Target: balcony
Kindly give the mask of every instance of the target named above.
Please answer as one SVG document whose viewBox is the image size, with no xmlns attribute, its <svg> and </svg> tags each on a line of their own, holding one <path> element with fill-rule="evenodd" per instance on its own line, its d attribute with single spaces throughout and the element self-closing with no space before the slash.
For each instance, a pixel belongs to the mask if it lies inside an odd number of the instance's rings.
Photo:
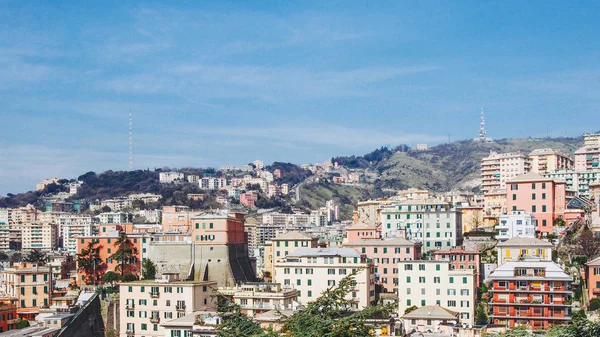
<svg viewBox="0 0 600 337">
<path fill-rule="evenodd" d="M 152 298 L 159 298 L 160 294 L 159 292 L 151 292 L 149 293 L 151 297 Z"/>
<path fill-rule="evenodd" d="M 156 324 L 160 323 L 160 317 L 151 317 L 150 320 L 151 323 L 155 323 Z"/>
<path fill-rule="evenodd" d="M 127 330 L 126 332 L 126 336 L 133 336 L 131 337 L 135 336 L 135 331 L 133 330 Z"/>
<path fill-rule="evenodd" d="M 593 288 L 592 292 L 593 292 L 594 295 L 600 295 L 600 288 Z"/>
<path fill-rule="evenodd" d="M 185 311 L 186 306 L 184 305 L 186 304 L 181 304 L 183 305 L 177 305 L 176 307 L 176 311 Z"/>
<path fill-rule="evenodd" d="M 10 325 L 19 323 L 22 320 L 19 318 L 13 318 L 15 319 L 11 319 L 7 320 L 7 324 Z"/>
<path fill-rule="evenodd" d="M 135 308 L 135 304 L 131 303 L 127 303 L 129 304 L 126 304 L 126 310 L 134 310 Z"/>
</svg>

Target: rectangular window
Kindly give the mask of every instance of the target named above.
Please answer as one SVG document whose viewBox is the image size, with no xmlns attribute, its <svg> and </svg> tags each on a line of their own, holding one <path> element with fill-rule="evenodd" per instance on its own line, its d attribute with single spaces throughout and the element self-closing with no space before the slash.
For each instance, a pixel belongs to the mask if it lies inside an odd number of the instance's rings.
<svg viewBox="0 0 600 337">
<path fill-rule="evenodd" d="M 512 195 L 512 200 L 516 200 L 517 195 L 515 194 Z"/>
<path fill-rule="evenodd" d="M 536 195 L 534 192 L 532 195 L 532 200 L 536 200 Z"/>
<path fill-rule="evenodd" d="M 532 190 L 535 190 L 536 188 L 536 184 L 534 183 L 532 183 Z"/>
<path fill-rule="evenodd" d="M 545 189 L 546 187 L 546 183 L 542 183 L 542 189 Z"/>
<path fill-rule="evenodd" d="M 411 283 L 411 277 L 409 276 L 406 277 L 406 282 L 409 283 Z"/>
<path fill-rule="evenodd" d="M 546 193 L 542 193 L 542 199 L 545 200 L 546 198 Z"/>
<path fill-rule="evenodd" d="M 542 205 L 542 212 L 546 212 L 547 208 L 546 209 L 546 205 Z"/>
<path fill-rule="evenodd" d="M 449 277 L 449 283 L 452 283 L 450 284 L 454 283 L 454 277 Z"/>
<path fill-rule="evenodd" d="M 536 205 L 532 205 L 532 211 L 534 214 L 537 210 Z"/>
</svg>

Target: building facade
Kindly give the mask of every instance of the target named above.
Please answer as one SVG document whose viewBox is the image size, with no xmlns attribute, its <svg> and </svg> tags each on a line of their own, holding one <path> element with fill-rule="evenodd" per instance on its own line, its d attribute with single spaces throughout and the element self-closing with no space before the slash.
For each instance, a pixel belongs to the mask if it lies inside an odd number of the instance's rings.
<svg viewBox="0 0 600 337">
<path fill-rule="evenodd" d="M 527 156 L 519 152 L 507 153 L 500 154 L 492 151 L 488 157 L 483 158 L 481 164 L 482 192 L 485 194 L 500 189 L 506 188 L 506 182 L 515 177 L 530 171 L 531 167 Z"/>
<path fill-rule="evenodd" d="M 561 151 L 549 148 L 542 149 L 536 149 L 529 154 L 529 158 L 531 163 L 531 172 L 543 174 L 560 170 L 572 170 L 574 167 L 574 162 L 571 157 Z"/>
<path fill-rule="evenodd" d="M 17 312 L 18 316 L 32 321 L 39 312 L 40 306 L 48 307 L 52 301 L 52 288 L 53 282 L 51 268 L 47 266 L 29 263 L 22 263 L 6 268 L 0 272 L 0 291 L 7 297 L 16 299 Z"/>
<path fill-rule="evenodd" d="M 499 231 L 495 238 L 500 241 L 505 241 L 517 236 L 522 237 L 535 238 L 536 234 L 535 230 L 536 222 L 532 214 L 521 211 L 512 211 L 508 214 L 500 216 L 499 222 L 496 228 Z"/>
</svg>

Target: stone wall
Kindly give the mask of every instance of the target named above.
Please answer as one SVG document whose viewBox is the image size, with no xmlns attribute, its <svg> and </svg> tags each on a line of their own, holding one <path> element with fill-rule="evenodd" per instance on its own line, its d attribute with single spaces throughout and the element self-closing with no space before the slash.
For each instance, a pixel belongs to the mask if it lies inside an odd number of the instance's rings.
<svg viewBox="0 0 600 337">
<path fill-rule="evenodd" d="M 105 337 L 103 319 L 101 313 L 101 305 L 99 295 L 95 294 L 89 301 L 85 303 L 81 309 L 77 311 L 71 320 L 56 333 L 55 337 L 77 337 L 81 336 L 92 337 Z"/>
</svg>

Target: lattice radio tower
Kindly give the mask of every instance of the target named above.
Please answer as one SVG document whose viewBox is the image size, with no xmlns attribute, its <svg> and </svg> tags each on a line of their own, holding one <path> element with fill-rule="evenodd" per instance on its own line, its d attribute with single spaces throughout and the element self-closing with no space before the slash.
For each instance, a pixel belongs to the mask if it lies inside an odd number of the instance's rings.
<svg viewBox="0 0 600 337">
<path fill-rule="evenodd" d="M 130 109 L 129 116 L 129 171 L 132 171 L 133 169 L 133 145 L 132 126 L 132 114 Z"/>
<path fill-rule="evenodd" d="M 480 122 L 479 137 L 481 141 L 485 141 L 486 140 L 485 121 L 483 108 L 481 108 Z"/>
</svg>

